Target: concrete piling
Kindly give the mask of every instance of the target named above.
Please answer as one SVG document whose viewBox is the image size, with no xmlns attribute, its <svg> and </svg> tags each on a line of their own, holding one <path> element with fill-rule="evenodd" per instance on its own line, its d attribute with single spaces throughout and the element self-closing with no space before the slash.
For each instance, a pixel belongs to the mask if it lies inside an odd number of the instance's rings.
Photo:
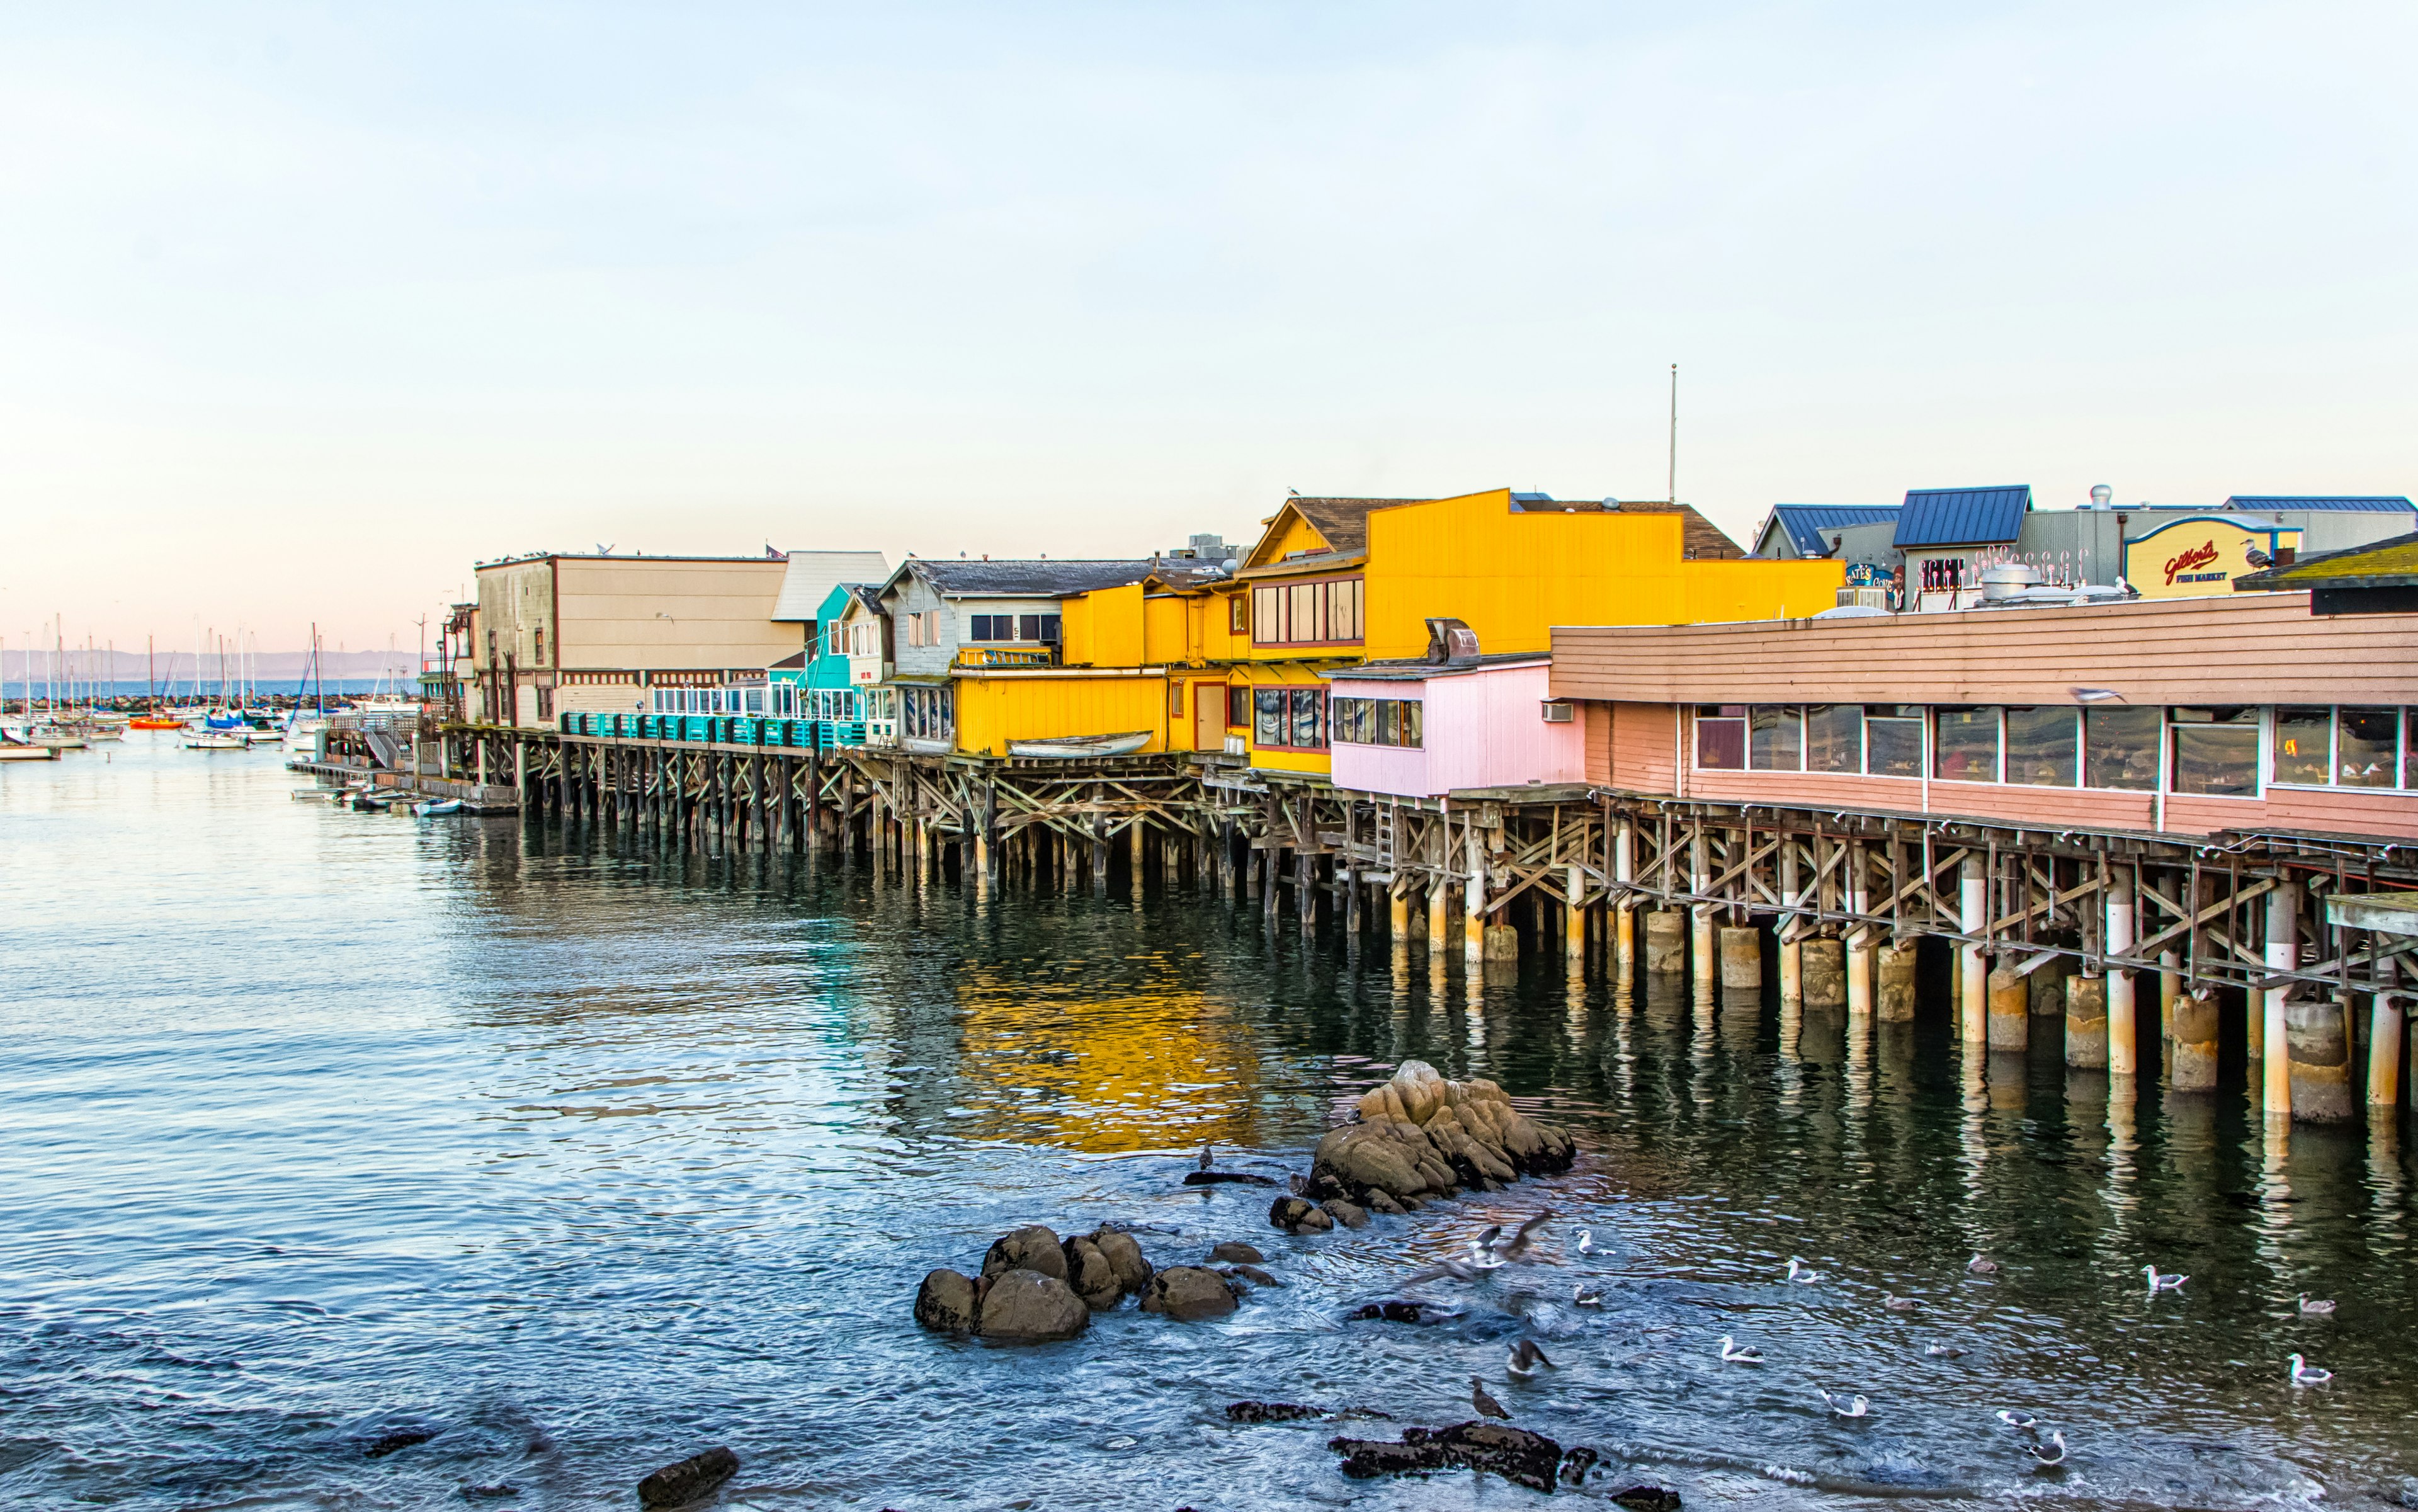
<svg viewBox="0 0 2418 1512">
<path fill-rule="evenodd" d="M 1844 1008 L 1847 999 L 1844 946 L 1839 939 L 1829 937 L 1814 937 L 1802 943 L 1802 972 L 1805 1005 L 1808 1009 L 1835 1012 Z"/>
<path fill-rule="evenodd" d="M 1912 942 L 1902 945 L 1884 944 L 1875 952 L 1877 1015 L 1878 1022 L 1910 1024 L 1915 1019 L 1917 951 Z"/>
<path fill-rule="evenodd" d="M 1992 970 L 1989 977 L 1987 1044 L 1990 1050 L 2007 1052 L 2026 1050 L 2028 1043 L 2029 1003 L 2030 991 L 2027 979 L 2010 967 L 2001 966 Z"/>
<path fill-rule="evenodd" d="M 2219 1019 L 2214 995 L 2203 993 L 2182 993 L 2175 1000 L 2168 1079 L 2171 1086 L 2177 1092 L 2206 1092 L 2217 1086 Z"/>
<path fill-rule="evenodd" d="M 1720 981 L 1724 993 L 1748 993 L 1759 991 L 1762 980 L 1760 942 L 1760 931 L 1751 926 L 1724 926 L 1719 930 Z"/>
<path fill-rule="evenodd" d="M 1678 910 L 1658 909 L 1647 913 L 1645 924 L 1645 967 L 1649 975 L 1678 975 L 1685 970 L 1687 943 L 1687 916 Z"/>
<path fill-rule="evenodd" d="M 2275 1058 L 2287 1064 L 2291 1119 L 2303 1123 L 2339 1123 L 2350 1121 L 2357 1110 L 2350 1082 L 2350 1049 L 2345 1003 L 2329 998 L 2295 995 L 2285 1001 L 2287 1056 Z"/>
<path fill-rule="evenodd" d="M 2105 977 L 2078 975 L 2067 979 L 2064 1051 L 2064 1061 L 2069 1068 L 2101 1070 L 2108 1066 L 2108 1040 Z"/>
</svg>

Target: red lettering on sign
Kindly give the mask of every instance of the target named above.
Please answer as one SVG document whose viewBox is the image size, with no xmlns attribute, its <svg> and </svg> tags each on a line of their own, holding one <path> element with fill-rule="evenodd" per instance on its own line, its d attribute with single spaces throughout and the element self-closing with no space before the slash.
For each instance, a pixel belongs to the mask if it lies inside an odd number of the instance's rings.
<svg viewBox="0 0 2418 1512">
<path fill-rule="evenodd" d="M 2166 560 L 2164 565 L 2166 584 L 2170 587 L 2178 573 L 2204 565 L 2216 560 L 2219 553 L 2213 542 L 2210 541 L 2196 548 L 2189 549 Z"/>
</svg>

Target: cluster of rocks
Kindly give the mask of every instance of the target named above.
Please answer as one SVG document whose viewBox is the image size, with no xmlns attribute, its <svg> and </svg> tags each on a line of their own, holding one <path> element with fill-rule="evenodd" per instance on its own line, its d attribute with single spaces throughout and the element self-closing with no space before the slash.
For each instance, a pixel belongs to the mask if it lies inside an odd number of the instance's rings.
<svg viewBox="0 0 2418 1512">
<path fill-rule="evenodd" d="M 1028 1343 L 1070 1339 L 1087 1329 L 1093 1313 L 1115 1309 L 1130 1295 L 1141 1310 L 1187 1322 L 1233 1313 L 1247 1285 L 1274 1287 L 1282 1284 L 1259 1265 L 1264 1257 L 1251 1245 L 1229 1241 L 1212 1249 L 1209 1264 L 1153 1267 L 1132 1234 L 1109 1225 L 1063 1240 L 1047 1226 L 1032 1225 L 1006 1234 L 990 1245 L 977 1277 L 941 1268 L 925 1276 L 914 1304 L 914 1317 L 926 1328 L 1002 1342 Z"/>
<path fill-rule="evenodd" d="M 1523 1176 L 1565 1172 L 1575 1159 L 1575 1145 L 1566 1133 L 1526 1118 L 1491 1079 L 1448 1080 L 1423 1061 L 1402 1062 L 1390 1081 L 1359 1098 L 1356 1122 L 1331 1132 L 1318 1145 L 1306 1196 L 1319 1199 L 1315 1207 L 1300 1199 L 1279 1199 L 1271 1212 L 1271 1222 L 1294 1233 L 1353 1221 L 1339 1207 L 1366 1221 L 1365 1210 L 1400 1214 L 1416 1208 L 1422 1200 L 1452 1196 L 1463 1189 L 1498 1190 Z"/>
<path fill-rule="evenodd" d="M 1354 1479 L 1394 1474 L 1426 1475 L 1456 1468 L 1488 1472 L 1538 1491 L 1552 1493 L 1558 1485 L 1578 1486 L 1601 1458 L 1598 1451 L 1580 1445 L 1567 1450 L 1547 1436 L 1502 1423 L 1475 1420 L 1439 1428 L 1408 1428 L 1400 1442 L 1337 1437 L 1327 1446 L 1343 1457 L 1342 1474 Z"/>
</svg>

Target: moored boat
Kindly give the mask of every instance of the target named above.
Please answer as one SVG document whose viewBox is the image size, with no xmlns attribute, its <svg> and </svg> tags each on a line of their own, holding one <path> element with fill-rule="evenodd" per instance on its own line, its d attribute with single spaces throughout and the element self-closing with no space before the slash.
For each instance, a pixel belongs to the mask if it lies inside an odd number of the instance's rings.
<svg viewBox="0 0 2418 1512">
<path fill-rule="evenodd" d="M 1151 738 L 1150 732 L 1142 731 L 1087 736 L 1008 741 L 1007 747 L 1010 756 L 1068 759 L 1110 756 L 1133 754 L 1148 743 Z"/>
<path fill-rule="evenodd" d="M 20 761 L 54 760 L 59 758 L 60 753 L 58 749 L 51 746 L 12 743 L 0 744 L 0 761 Z"/>
</svg>

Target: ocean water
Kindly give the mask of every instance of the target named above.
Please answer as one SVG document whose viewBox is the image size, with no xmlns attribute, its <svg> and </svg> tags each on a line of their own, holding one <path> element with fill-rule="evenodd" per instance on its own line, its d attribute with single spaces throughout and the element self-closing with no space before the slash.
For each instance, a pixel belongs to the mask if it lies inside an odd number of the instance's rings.
<svg viewBox="0 0 2418 1512">
<path fill-rule="evenodd" d="M 137 733 L 117 748 L 0 770 L 0 1491 L 24 1506 L 627 1508 L 647 1471 L 718 1443 L 743 1459 L 718 1504 L 756 1508 L 1511 1506 L 1538 1497 L 1498 1480 L 1347 1481 L 1324 1440 L 1463 1420 L 1473 1373 L 1527 1427 L 1608 1456 L 1585 1497 L 1636 1475 L 1675 1487 L 1694 1504 L 1824 1508 L 1922 1500 L 2218 1507 L 2383 1503 L 2418 1470 L 2418 1302 L 2406 1123 L 2265 1139 L 2239 1077 L 2209 1098 L 2067 1075 L 2055 1051 L 1967 1066 L 1936 1001 L 1917 1025 L 1859 1045 L 1817 1017 L 1786 1038 L 1772 1006 L 1620 994 L 1545 960 L 1492 981 L 1282 924 L 1179 883 L 1071 895 L 880 880 L 867 866 L 650 848 L 509 819 L 418 820 L 300 802 L 274 753 L 195 753 Z M 1299 1240 L 1268 1229 L 1264 1190 L 1180 1185 L 1204 1140 L 1228 1167 L 1282 1178 L 1355 1095 L 1409 1056 L 1500 1080 L 1532 1114 L 1570 1125 L 1587 1152 L 1570 1175 Z M 976 1267 L 991 1237 L 1028 1221 L 1073 1231 L 1127 1223 L 1160 1264 L 1246 1238 L 1282 1282 L 1220 1322 L 1178 1325 L 1124 1307 L 1071 1343 L 1013 1350 L 926 1335 L 909 1313 L 926 1270 Z M 1492 1222 L 1551 1209 L 1549 1260 L 1404 1292 L 1403 1276 Z M 1396 1419 L 1230 1427 L 1223 1407 L 1251 1397 L 1384 1413 Z M 1425 1295 L 1460 1315 L 1425 1327 L 1344 1321 L 1361 1301 Z M 2062 1471 L 2039 1474 L 1999 1408 L 2035 1414 L 2073 1445 Z M 1515 1337 L 1540 1339 L 1559 1368 L 1515 1384 L 1502 1364 Z M 2288 1384 L 2292 1352 L 2336 1372 L 2324 1388 Z M 2149 1296 L 2142 1264 L 2192 1275 L 2181 1295 Z M 1833 1417 L 1822 1390 L 1867 1395 L 1867 1417 Z M 1761 1350 L 1762 1366 L 1722 1366 L 1722 1335 Z M 2303 1320 L 2297 1292 L 2338 1300 L 2333 1319 Z M 1781 1280 L 1792 1255 L 1825 1279 Z"/>
</svg>

